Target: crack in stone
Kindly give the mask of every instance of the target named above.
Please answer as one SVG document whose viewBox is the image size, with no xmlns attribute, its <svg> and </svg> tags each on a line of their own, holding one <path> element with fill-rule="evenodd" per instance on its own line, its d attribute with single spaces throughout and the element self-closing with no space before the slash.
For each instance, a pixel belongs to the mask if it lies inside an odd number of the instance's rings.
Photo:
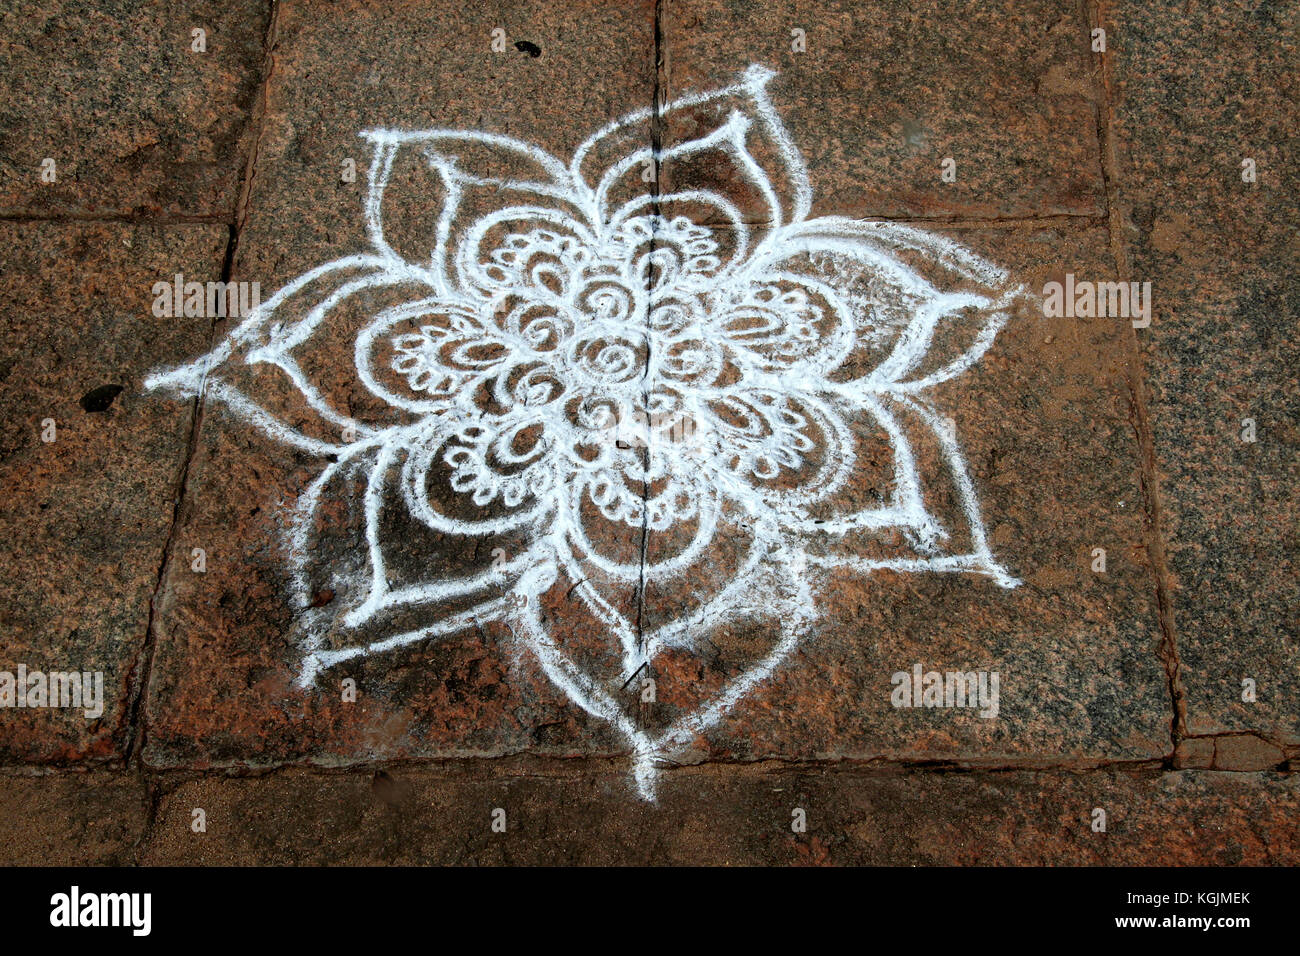
<svg viewBox="0 0 1300 956">
<path fill-rule="evenodd" d="M 142 759 L 146 733 L 147 699 L 157 645 L 158 611 L 184 511 L 190 469 L 197 450 L 203 415 L 203 395 L 201 390 L 193 402 L 185 455 L 175 486 L 173 512 L 163 548 L 154 588 L 150 596 L 144 642 L 128 670 L 128 705 L 119 731 L 127 736 L 122 759 L 127 766 Z M 232 280 L 237 249 L 246 220 L 258 153 L 265 130 L 270 81 L 274 66 L 273 52 L 277 33 L 279 6 L 273 0 L 263 41 L 264 56 L 261 74 L 261 94 L 249 122 L 254 131 L 240 195 L 236 205 L 234 223 L 230 225 L 221 271 L 221 282 L 228 283 Z M 209 350 L 215 345 L 222 325 L 222 320 L 214 318 L 210 327 Z"/>
<path fill-rule="evenodd" d="M 1161 637 L 1157 655 L 1165 672 L 1171 707 L 1170 733 L 1174 753 L 1187 733 L 1186 697 L 1182 681 L 1173 610 L 1162 507 L 1158 484 L 1154 438 L 1147 399 L 1142 356 L 1137 330 L 1130 327 L 1128 333 L 1131 352 L 1125 371 L 1131 410 L 1130 420 L 1138 447 L 1141 472 L 1140 489 L 1147 523 L 1152 570 L 1155 580 L 1157 616 Z M 1108 237 L 1119 281 L 1132 281 L 1132 265 L 1124 235 L 1124 217 L 1119 185 L 1120 181 L 1113 101 L 1113 84 L 1106 56 L 1093 57 L 1093 71 L 1098 90 L 1097 129 L 1100 170 L 1105 198 Z M 1088 36 L 1093 28 L 1102 28 L 1105 0 L 1081 0 L 1081 10 Z M 1168 761 L 1172 768 L 1173 753 Z"/>
<path fill-rule="evenodd" d="M 650 183 L 652 220 L 649 253 L 651 264 L 656 250 L 655 232 L 659 227 L 659 217 L 662 212 L 660 178 L 662 169 L 661 156 L 663 141 L 662 116 L 663 93 L 661 79 L 663 64 L 663 40 L 662 19 L 665 0 L 656 0 L 653 13 L 653 67 L 652 100 L 649 127 L 652 179 Z M 639 548 L 639 571 L 636 595 L 636 627 L 638 653 L 645 654 L 644 604 L 646 583 L 645 572 L 648 548 L 649 482 L 651 446 L 653 431 L 647 427 L 642 459 L 645 476 L 642 481 L 642 517 Z M 654 270 L 652 265 L 646 274 L 647 313 L 644 318 L 646 348 L 644 382 L 650 372 L 653 342 L 650 332 L 650 296 L 654 281 Z M 643 388 L 642 396 L 645 418 L 649 420 L 650 390 Z M 639 724 L 644 725 L 645 702 L 638 700 Z M 624 685 L 624 690 L 638 672 L 647 668 L 648 662 L 644 662 Z"/>
</svg>

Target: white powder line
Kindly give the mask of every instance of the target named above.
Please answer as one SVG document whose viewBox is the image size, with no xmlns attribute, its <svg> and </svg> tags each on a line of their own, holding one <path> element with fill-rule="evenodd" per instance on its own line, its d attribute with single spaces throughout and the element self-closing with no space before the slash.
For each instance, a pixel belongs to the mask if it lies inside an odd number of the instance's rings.
<svg viewBox="0 0 1300 956">
<path fill-rule="evenodd" d="M 725 89 L 682 96 L 662 109 L 710 117 L 701 136 L 656 149 L 647 145 L 648 109 L 632 111 L 586 140 L 567 163 L 520 139 L 480 131 L 371 129 L 362 134 L 373 150 L 363 216 L 370 250 L 308 270 L 261 304 L 206 357 L 147 379 L 146 388 L 210 398 L 271 438 L 327 461 L 290 513 L 286 546 L 304 689 L 331 667 L 496 621 L 507 624 L 549 680 L 581 710 L 611 726 L 632 753 L 637 791 L 652 800 L 657 768 L 707 733 L 784 663 L 816 626 L 818 595 L 831 573 L 924 572 L 982 574 L 1004 588 L 1020 583 L 993 557 L 954 427 L 933 408 L 933 390 L 967 373 L 992 347 L 1020 294 L 1003 271 L 949 239 L 895 224 L 810 216 L 812 191 L 803 160 L 766 93 L 773 72 L 755 65 Z M 640 726 L 626 683 L 667 649 L 690 653 L 718 627 L 777 621 L 780 629 L 767 653 L 734 673 L 724 686 L 657 732 Z M 607 635 L 617 672 L 595 677 L 557 645 L 541 612 L 542 595 L 563 583 L 572 605 Z M 428 249 L 410 262 L 393 247 L 385 219 L 419 205 L 393 180 L 414 159 L 444 186 Z M 405 527 L 470 542 L 493 562 L 459 571 L 411 565 L 409 542 L 390 541 L 388 529 Z M 647 163 L 668 167 L 707 154 L 733 192 L 702 185 L 663 194 L 621 195 Z M 365 539 L 354 553 L 320 535 L 323 510 L 344 495 Z M 888 486 L 866 502 L 854 485 L 873 435 L 889 447 Z M 305 350 L 343 336 L 351 365 L 317 382 Z M 852 554 L 855 536 L 902 531 L 903 551 L 885 559 Z M 284 410 L 245 383 L 275 369 L 302 402 Z M 936 515 L 929 488 L 948 481 L 959 513 Z M 916 448 L 936 448 L 945 472 L 922 476 Z M 660 595 L 686 595 L 679 617 L 661 621 Z M 387 304 L 357 321 L 355 305 L 378 293 Z M 357 392 L 372 395 L 385 413 L 354 411 Z M 313 596 L 326 588 L 338 598 L 318 608 Z M 947 544 L 969 538 L 968 553 Z"/>
</svg>

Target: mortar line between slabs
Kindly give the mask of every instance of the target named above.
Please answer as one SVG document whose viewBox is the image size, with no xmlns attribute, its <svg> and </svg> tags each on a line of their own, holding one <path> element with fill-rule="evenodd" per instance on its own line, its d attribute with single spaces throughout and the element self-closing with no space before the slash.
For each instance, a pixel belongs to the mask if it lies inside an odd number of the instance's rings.
<svg viewBox="0 0 1300 956">
<path fill-rule="evenodd" d="M 1158 623 L 1161 635 L 1157 655 L 1165 672 L 1171 708 L 1170 733 L 1172 748 L 1170 766 L 1180 741 L 1187 736 L 1186 702 L 1174 621 L 1162 505 L 1157 474 L 1155 446 L 1139 332 L 1151 333 L 1129 325 L 1130 359 L 1125 368 L 1132 412 L 1132 426 L 1139 449 L 1143 503 L 1147 519 L 1147 544 L 1155 585 Z M 1110 59 L 1114 54 L 1109 45 L 1106 53 L 1094 54 L 1094 73 L 1100 97 L 1097 112 L 1099 160 L 1105 190 L 1110 251 L 1120 281 L 1128 282 L 1134 279 L 1124 228 L 1125 219 L 1120 190 L 1120 174 L 1114 106 L 1114 81 Z M 1093 28 L 1106 29 L 1110 0 L 1081 0 L 1089 38 Z"/>
<path fill-rule="evenodd" d="M 111 211 L 89 212 L 71 210 L 63 211 L 40 211 L 16 209 L 0 210 L 0 222 L 31 223 L 49 222 L 74 224 L 83 223 L 105 223 L 114 224 L 179 226 L 192 225 L 233 225 L 232 214 L 214 213 L 192 213 L 178 212 L 169 214 L 159 213 Z"/>
</svg>

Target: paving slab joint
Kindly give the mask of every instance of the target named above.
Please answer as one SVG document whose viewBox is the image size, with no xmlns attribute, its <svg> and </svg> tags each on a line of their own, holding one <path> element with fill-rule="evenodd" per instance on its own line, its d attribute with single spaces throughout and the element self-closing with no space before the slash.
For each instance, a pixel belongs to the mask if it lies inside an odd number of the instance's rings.
<svg viewBox="0 0 1300 956">
<path fill-rule="evenodd" d="M 1153 573 L 1160 638 L 1156 652 L 1166 673 L 1171 709 L 1170 732 L 1174 753 L 1168 763 L 1173 770 L 1178 746 L 1187 733 L 1185 688 L 1182 683 L 1165 540 L 1165 532 L 1156 466 L 1156 455 L 1138 330 L 1130 327 L 1127 332 L 1131 355 L 1125 365 L 1132 414 L 1131 421 L 1140 456 L 1142 501 L 1147 523 L 1148 549 Z M 1119 282 L 1134 280 L 1124 232 L 1125 215 L 1120 192 L 1121 173 L 1119 167 L 1114 109 L 1115 87 L 1107 55 L 1094 56 L 1094 78 L 1097 89 L 1097 115 L 1100 171 L 1103 179 L 1111 253 Z M 1080 0 L 1088 37 L 1093 29 L 1105 29 L 1108 0 Z"/>
</svg>

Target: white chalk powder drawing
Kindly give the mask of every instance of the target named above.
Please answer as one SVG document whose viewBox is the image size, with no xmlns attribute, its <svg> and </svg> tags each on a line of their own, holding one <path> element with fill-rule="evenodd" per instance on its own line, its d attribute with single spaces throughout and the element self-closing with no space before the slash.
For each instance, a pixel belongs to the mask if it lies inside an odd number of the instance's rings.
<svg viewBox="0 0 1300 956">
<path fill-rule="evenodd" d="M 648 108 L 611 123 L 582 144 L 567 165 L 527 142 L 483 132 L 373 130 L 363 134 L 374 149 L 364 213 L 371 250 L 314 267 L 264 302 L 203 360 L 150 377 L 147 387 L 215 399 L 268 435 L 322 459 L 323 470 L 297 501 L 287 543 L 302 634 L 301 687 L 341 662 L 502 620 L 572 704 L 610 724 L 632 752 L 637 790 L 652 800 L 658 767 L 720 721 L 788 657 L 816 620 L 818 595 L 830 575 L 881 572 L 974 572 L 1005 588 L 1019 583 L 993 558 L 953 423 L 933 405 L 933 389 L 970 369 L 992 345 L 1019 290 L 995 267 L 949 240 L 897 224 L 809 216 L 812 193 L 803 161 L 766 95 L 770 71 L 753 66 L 731 87 L 675 100 L 654 118 L 662 130 L 693 122 L 704 133 L 654 149 Z M 636 719 L 625 683 L 667 649 L 687 652 L 718 626 L 755 619 L 780 632 L 767 651 L 699 707 L 654 732 Z M 433 533 L 482 541 L 495 560 L 471 574 L 395 575 L 386 515 L 395 509 Z M 724 525 L 736 565 L 679 619 L 646 628 L 598 584 L 694 588 Z M 622 673 L 597 677 L 552 635 L 541 597 L 558 584 L 591 615 L 622 661 Z M 341 478 L 360 475 L 352 502 L 364 516 L 364 553 L 320 581 L 318 535 Z M 317 339 L 331 342 L 325 377 L 350 376 L 384 414 L 361 414 L 329 395 L 308 355 Z M 861 499 L 862 437 L 881 435 L 891 458 L 886 491 Z M 611 554 L 592 521 L 680 544 L 669 553 Z M 399 254 L 391 217 L 433 207 L 423 257 Z M 376 289 L 399 296 L 341 333 L 330 318 Z M 272 371 L 303 404 L 293 415 L 277 413 L 251 373 Z M 434 189 L 393 200 L 393 170 L 414 158 Z M 326 584 L 340 596 L 327 607 L 313 607 L 313 591 Z M 648 188 L 649 170 L 687 185 Z M 943 483 L 949 515 L 937 515 L 932 490 Z M 350 364 L 338 369 L 340 335 Z"/>
</svg>

